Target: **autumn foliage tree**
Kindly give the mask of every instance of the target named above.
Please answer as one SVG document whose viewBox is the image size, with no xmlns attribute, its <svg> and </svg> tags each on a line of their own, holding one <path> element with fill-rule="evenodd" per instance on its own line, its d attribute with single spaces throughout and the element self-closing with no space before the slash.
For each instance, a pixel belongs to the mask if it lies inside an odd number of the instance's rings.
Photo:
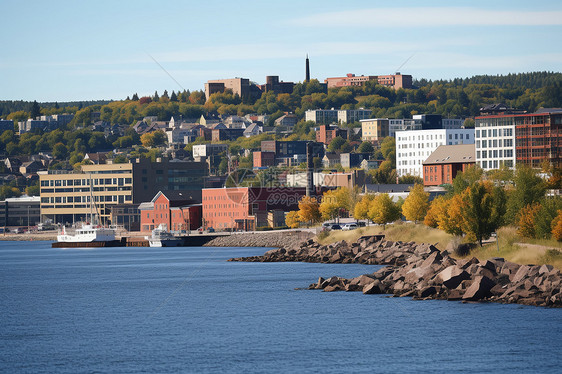
<svg viewBox="0 0 562 374">
<path fill-rule="evenodd" d="M 312 197 L 307 196 L 303 196 L 298 205 L 299 209 L 298 214 L 300 222 L 307 222 L 307 225 L 309 225 L 319 221 L 321 218 L 321 214 L 319 209 L 319 205 L 316 199 Z"/>
<path fill-rule="evenodd" d="M 287 213 L 285 220 L 286 225 L 291 228 L 298 228 L 301 222 L 300 216 L 298 211 L 291 211 Z"/>
<path fill-rule="evenodd" d="M 562 241 L 562 210 L 558 210 L 558 214 L 552 222 L 552 236 L 558 241 Z"/>
<path fill-rule="evenodd" d="M 349 211 L 351 207 L 351 194 L 350 190 L 346 187 L 342 187 L 335 190 L 330 190 L 324 193 L 322 199 L 319 209 L 323 219 L 331 219 L 338 218 L 344 213 Z"/>
<path fill-rule="evenodd" d="M 530 204 L 521 209 L 519 214 L 518 225 L 518 234 L 524 237 L 531 238 L 536 238 L 536 224 L 535 224 L 537 216 L 541 209 L 541 205 L 537 203 L 533 204 Z"/>
<path fill-rule="evenodd" d="M 424 220 L 428 210 L 429 206 L 429 194 L 425 192 L 422 184 L 417 184 L 413 187 L 412 187 L 408 196 L 405 200 L 402 206 L 402 212 L 406 219 L 407 220 L 416 222 Z"/>
<path fill-rule="evenodd" d="M 392 200 L 388 194 L 384 193 L 377 195 L 371 202 L 369 212 L 369 217 L 373 222 L 378 224 L 382 224 L 384 229 L 386 228 L 386 224 L 395 221 L 400 218 L 400 210 L 396 204 Z"/>
<path fill-rule="evenodd" d="M 448 202 L 449 201 L 442 196 L 439 196 L 433 200 L 430 205 L 426 215 L 424 219 L 424 224 L 430 227 L 435 228 L 439 227 L 439 222 L 442 216 L 446 214 Z"/>
</svg>

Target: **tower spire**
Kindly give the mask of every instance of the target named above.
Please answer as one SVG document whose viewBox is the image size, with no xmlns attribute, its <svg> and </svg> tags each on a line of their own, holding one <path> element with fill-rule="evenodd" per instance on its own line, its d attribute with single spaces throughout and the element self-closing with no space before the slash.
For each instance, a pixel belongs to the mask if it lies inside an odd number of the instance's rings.
<svg viewBox="0 0 562 374">
<path fill-rule="evenodd" d="M 310 80 L 310 71 L 309 58 L 307 53 L 306 58 L 306 67 L 305 78 L 305 82 L 309 82 Z"/>
</svg>

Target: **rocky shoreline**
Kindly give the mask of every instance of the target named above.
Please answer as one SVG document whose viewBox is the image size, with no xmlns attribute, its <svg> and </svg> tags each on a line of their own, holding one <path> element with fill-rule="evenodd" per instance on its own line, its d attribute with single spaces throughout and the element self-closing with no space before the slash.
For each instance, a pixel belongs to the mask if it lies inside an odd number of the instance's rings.
<svg viewBox="0 0 562 374">
<path fill-rule="evenodd" d="M 496 257 L 483 262 L 475 258 L 469 259 L 455 259 L 446 251 L 440 251 L 432 245 L 412 243 L 386 241 L 383 235 L 363 236 L 351 245 L 344 241 L 322 246 L 311 238 L 297 245 L 271 250 L 260 256 L 247 257 L 230 259 L 229 261 L 272 262 L 294 261 L 330 263 L 354 263 L 387 266 L 371 274 L 366 274 L 350 279 L 335 277 L 325 279 L 320 277 L 317 282 L 310 285 L 308 289 L 320 289 L 326 292 L 341 291 L 358 291 L 367 294 L 390 294 L 403 297 L 408 296 L 418 299 L 432 299 L 512 303 L 548 307 L 562 307 L 562 279 L 560 270 L 548 265 L 521 265 Z"/>
<path fill-rule="evenodd" d="M 203 246 L 212 247 L 264 247 L 283 248 L 299 246 L 304 241 L 308 240 L 314 236 L 313 232 L 303 231 L 283 231 L 281 232 L 270 232 L 248 233 L 237 233 L 230 235 L 220 236 L 208 242 Z"/>
</svg>

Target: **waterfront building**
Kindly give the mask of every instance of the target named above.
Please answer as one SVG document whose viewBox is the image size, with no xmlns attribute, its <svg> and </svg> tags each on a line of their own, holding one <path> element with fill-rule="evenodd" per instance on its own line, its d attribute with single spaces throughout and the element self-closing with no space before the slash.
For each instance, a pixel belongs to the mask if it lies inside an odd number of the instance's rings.
<svg viewBox="0 0 562 374">
<path fill-rule="evenodd" d="M 457 173 L 466 171 L 470 166 L 474 166 L 476 162 L 475 153 L 475 148 L 473 144 L 460 144 L 456 145 L 440 145 L 423 163 L 423 176 L 424 186 L 436 186 L 444 184 L 451 184 Z"/>
<path fill-rule="evenodd" d="M 208 174 L 207 163 L 164 159 L 153 162 L 147 159 L 137 159 L 129 163 L 92 165 L 82 165 L 80 171 L 56 170 L 42 171 L 38 172 L 40 180 L 41 214 L 42 218 L 48 218 L 58 223 L 70 223 L 87 220 L 92 208 L 99 216 L 103 222 L 109 222 L 112 206 L 118 204 L 136 204 L 149 200 L 159 191 L 181 191 L 194 200 L 201 201 L 201 190 L 204 185 L 204 179 Z"/>
<path fill-rule="evenodd" d="M 298 210 L 298 203 L 302 197 L 306 195 L 306 188 L 273 187 L 269 188 L 255 187 L 234 187 L 230 188 L 224 188 L 202 189 L 203 223 L 204 228 L 212 227 L 217 230 L 237 230 L 252 231 L 259 227 L 273 226 L 282 226 L 279 219 L 271 219 L 270 216 L 279 217 L 279 213 Z"/>
<path fill-rule="evenodd" d="M 423 167 L 422 163 L 441 145 L 470 144 L 474 144 L 474 129 L 435 129 L 431 130 L 400 131 L 396 132 L 396 161 L 397 173 L 399 177 L 407 175 L 419 176 L 423 178 Z"/>
<path fill-rule="evenodd" d="M 480 116 L 475 118 L 476 138 L 476 156 L 477 164 L 485 170 L 496 169 L 503 165 L 513 167 L 517 164 L 522 164 L 537 168 L 546 160 L 553 166 L 562 167 L 562 109 L 544 109 L 535 113 L 525 114 L 518 114 L 510 113 L 495 115 Z"/>
<path fill-rule="evenodd" d="M 139 205 L 141 231 L 146 232 L 150 232 L 161 224 L 165 224 L 168 231 L 187 234 L 190 230 L 196 230 L 201 227 L 202 205 L 180 191 L 167 191 L 165 192 L 159 191 L 150 202 L 144 202 Z"/>
<path fill-rule="evenodd" d="M 37 196 L 21 196 L 23 197 L 7 198 L 0 202 L 0 227 L 13 226 L 36 226 L 40 221 L 40 198 Z"/>
<path fill-rule="evenodd" d="M 123 228 L 128 231 L 140 231 L 140 219 L 139 204 L 117 204 L 111 206 L 110 211 L 110 220 L 112 224 Z"/>
</svg>

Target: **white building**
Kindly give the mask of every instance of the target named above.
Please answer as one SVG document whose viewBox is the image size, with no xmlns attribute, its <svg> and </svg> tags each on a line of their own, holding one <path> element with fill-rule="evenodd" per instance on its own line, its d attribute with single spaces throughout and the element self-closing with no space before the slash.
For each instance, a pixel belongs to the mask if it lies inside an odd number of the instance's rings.
<svg viewBox="0 0 562 374">
<path fill-rule="evenodd" d="M 337 118 L 338 122 L 343 123 L 350 123 L 359 122 L 360 120 L 367 119 L 371 117 L 372 112 L 373 111 L 361 108 L 356 110 L 337 110 Z"/>
<path fill-rule="evenodd" d="M 333 109 L 329 110 L 319 109 L 314 110 L 307 110 L 305 113 L 305 121 L 312 121 L 316 123 L 323 124 L 329 124 L 338 122 L 338 110 Z"/>
<path fill-rule="evenodd" d="M 411 175 L 418 176 L 423 178 L 423 167 L 422 163 L 427 159 L 427 157 L 441 145 L 470 144 L 474 144 L 474 129 L 445 129 L 423 130 L 401 131 L 396 132 L 396 166 L 398 176 Z"/>
<path fill-rule="evenodd" d="M 476 120 L 475 136 L 476 162 L 482 169 L 486 170 L 497 169 L 503 164 L 510 168 L 515 166 L 516 161 L 515 140 L 515 124 L 510 124 L 503 118 L 484 118 Z"/>
<path fill-rule="evenodd" d="M 417 121 L 413 119 L 389 119 L 389 136 L 395 137 L 396 131 L 400 131 L 421 130 L 422 128 L 421 122 Z"/>
<path fill-rule="evenodd" d="M 199 145 L 193 145 L 192 151 L 194 159 L 202 157 L 207 157 L 217 155 L 228 150 L 228 145 L 224 144 L 203 144 Z"/>
</svg>

